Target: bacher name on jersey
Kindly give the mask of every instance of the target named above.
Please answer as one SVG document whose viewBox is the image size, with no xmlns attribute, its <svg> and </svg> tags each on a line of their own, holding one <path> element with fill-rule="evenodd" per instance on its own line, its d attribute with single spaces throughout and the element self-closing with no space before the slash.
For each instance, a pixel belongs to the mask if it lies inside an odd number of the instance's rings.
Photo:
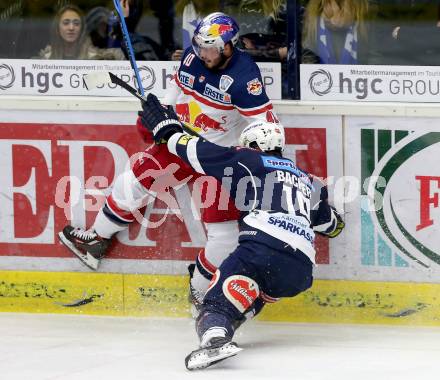
<svg viewBox="0 0 440 380">
<path fill-rule="evenodd" d="M 221 182 L 224 188 L 228 190 L 237 207 L 241 212 L 239 241 L 249 240 L 256 241 L 276 249 L 284 250 L 300 251 L 315 264 L 314 230 L 327 234 L 333 232 L 337 226 L 336 211 L 327 204 L 327 188 L 319 181 L 312 181 L 310 176 L 295 166 L 291 160 L 251 149 L 236 147 L 222 147 L 199 138 L 176 132 L 168 141 L 168 148 L 170 152 L 180 157 L 192 166 L 195 171 L 214 177 Z"/>
<path fill-rule="evenodd" d="M 171 82 L 171 88 L 162 103 L 173 105 L 181 121 L 212 142 L 224 146 L 235 145 L 243 128 L 256 119 L 272 122 L 278 122 L 274 113 L 272 104 L 268 98 L 264 88 L 259 68 L 248 54 L 239 50 L 235 49 L 233 54 L 225 69 L 212 70 L 205 67 L 203 63 L 195 54 L 191 46 L 185 51 L 179 68 Z"/>
</svg>

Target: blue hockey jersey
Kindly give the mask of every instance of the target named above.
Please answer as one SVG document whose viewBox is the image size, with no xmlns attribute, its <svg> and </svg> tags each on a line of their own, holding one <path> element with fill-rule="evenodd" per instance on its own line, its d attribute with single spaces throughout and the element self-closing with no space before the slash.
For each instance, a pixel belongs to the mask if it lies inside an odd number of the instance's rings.
<svg viewBox="0 0 440 380">
<path fill-rule="evenodd" d="M 224 146 L 236 145 L 241 132 L 251 122 L 257 120 L 264 120 L 270 122 L 277 122 L 272 105 L 265 92 L 259 68 L 248 54 L 236 49 L 226 68 L 217 70 L 207 69 L 190 46 L 185 52 L 179 68 L 170 84 L 170 88 L 162 103 L 173 106 L 181 121 L 205 138 L 212 142 Z"/>
<path fill-rule="evenodd" d="M 236 147 L 228 148 L 219 146 L 202 139 L 182 133 L 176 133 L 168 140 L 168 148 L 170 152 L 180 157 L 189 164 L 199 173 L 214 177 L 221 182 L 224 188 L 228 190 L 237 207 L 242 213 L 239 223 L 240 229 L 239 241 L 250 240 L 256 241 L 282 251 L 288 246 L 305 254 L 315 264 L 315 231 L 330 235 L 337 227 L 337 212 L 327 204 L 327 188 L 320 182 L 312 183 L 311 176 L 295 166 L 291 160 L 251 149 Z"/>
</svg>

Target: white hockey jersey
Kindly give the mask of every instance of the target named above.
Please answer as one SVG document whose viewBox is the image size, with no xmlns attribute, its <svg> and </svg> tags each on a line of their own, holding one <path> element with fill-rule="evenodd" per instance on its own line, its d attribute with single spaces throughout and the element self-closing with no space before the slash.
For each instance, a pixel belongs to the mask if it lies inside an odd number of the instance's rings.
<svg viewBox="0 0 440 380">
<path fill-rule="evenodd" d="M 236 145 L 243 129 L 249 124 L 257 119 L 261 119 L 271 122 L 278 122 L 273 110 L 272 104 L 268 98 L 263 85 L 259 68 L 248 54 L 236 49 L 226 68 L 222 70 L 208 70 L 190 47 L 185 51 L 180 66 L 171 83 L 171 87 L 162 103 L 173 105 L 181 121 L 206 139 L 217 144 L 224 146 Z"/>
</svg>

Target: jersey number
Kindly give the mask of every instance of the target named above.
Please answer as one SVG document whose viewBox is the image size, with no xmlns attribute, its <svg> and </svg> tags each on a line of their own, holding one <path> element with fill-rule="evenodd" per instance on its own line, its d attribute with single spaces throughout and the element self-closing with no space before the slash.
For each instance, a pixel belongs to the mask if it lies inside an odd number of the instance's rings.
<svg viewBox="0 0 440 380">
<path fill-rule="evenodd" d="M 301 215 L 306 218 L 310 224 L 310 199 L 306 198 L 301 191 L 296 191 L 296 199 L 298 204 L 299 210 L 298 210 Z M 289 213 L 294 214 L 297 212 L 294 207 L 293 194 L 293 188 L 283 183 L 283 192 L 285 193 L 287 208 Z"/>
<path fill-rule="evenodd" d="M 192 62 L 195 57 L 195 55 L 191 53 L 192 54 L 188 54 L 188 56 L 184 59 L 183 64 L 183 65 L 188 67 L 190 66 Z"/>
</svg>

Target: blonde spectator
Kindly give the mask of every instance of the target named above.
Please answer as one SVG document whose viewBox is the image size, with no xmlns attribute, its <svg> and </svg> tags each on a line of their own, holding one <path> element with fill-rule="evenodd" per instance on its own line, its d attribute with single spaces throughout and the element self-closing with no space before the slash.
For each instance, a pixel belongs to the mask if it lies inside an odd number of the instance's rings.
<svg viewBox="0 0 440 380">
<path fill-rule="evenodd" d="M 121 49 L 111 48 L 113 49 L 100 49 L 92 45 L 91 38 L 86 35 L 86 30 L 82 11 L 76 5 L 66 5 L 60 9 L 57 13 L 53 23 L 51 35 L 51 44 L 45 47 L 39 54 L 39 58 L 46 59 L 106 59 L 110 60 L 114 59 L 121 60 L 125 59 L 124 55 Z"/>
<path fill-rule="evenodd" d="M 367 20 L 369 13 L 369 5 L 368 0 L 310 0 L 306 8 L 304 23 L 303 42 L 303 47 L 308 54 L 303 57 L 303 62 L 308 63 L 341 64 L 352 64 L 367 63 L 368 59 L 367 32 Z"/>
</svg>

